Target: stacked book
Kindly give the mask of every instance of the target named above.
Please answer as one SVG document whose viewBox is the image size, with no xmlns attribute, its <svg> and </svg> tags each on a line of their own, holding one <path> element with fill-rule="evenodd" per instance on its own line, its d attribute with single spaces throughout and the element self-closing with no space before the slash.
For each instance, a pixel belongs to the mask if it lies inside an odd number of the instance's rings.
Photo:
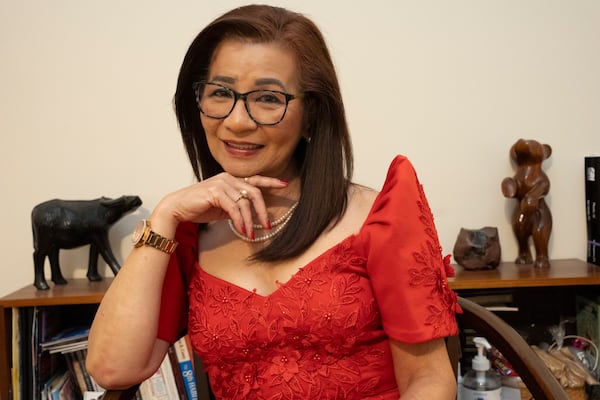
<svg viewBox="0 0 600 400">
<path fill-rule="evenodd" d="M 85 398 L 86 393 L 101 393 L 104 391 L 94 380 L 88 373 L 85 365 L 85 361 L 87 354 L 87 349 L 89 329 L 85 328 L 71 328 L 63 331 L 50 339 L 40 344 L 41 352 L 48 352 L 51 354 L 62 354 L 67 365 L 67 370 L 62 373 L 54 376 L 44 384 L 41 396 L 42 400 L 69 399 Z M 72 380 L 72 385 L 66 384 L 62 384 L 56 388 L 52 387 L 54 382 L 62 383 L 63 380 L 67 383 Z M 52 395 L 53 390 L 57 392 L 58 398 Z"/>
<path fill-rule="evenodd" d="M 48 341 L 41 343 L 41 351 L 53 354 L 61 353 L 65 358 L 68 370 L 54 376 L 43 385 L 40 398 L 44 400 L 76 400 L 81 399 L 90 400 L 99 398 L 105 390 L 97 384 L 87 371 L 85 364 L 87 349 L 89 329 L 70 329 L 62 332 Z M 141 384 L 136 396 L 137 400 L 198 400 L 191 346 L 189 337 L 185 336 L 169 347 L 169 350 L 160 367 L 152 376 Z"/>
<path fill-rule="evenodd" d="M 586 208 L 587 230 L 587 262 L 600 265 L 600 217 L 598 214 L 600 211 L 598 208 L 600 205 L 600 156 L 585 157 L 585 188 Z"/>
</svg>

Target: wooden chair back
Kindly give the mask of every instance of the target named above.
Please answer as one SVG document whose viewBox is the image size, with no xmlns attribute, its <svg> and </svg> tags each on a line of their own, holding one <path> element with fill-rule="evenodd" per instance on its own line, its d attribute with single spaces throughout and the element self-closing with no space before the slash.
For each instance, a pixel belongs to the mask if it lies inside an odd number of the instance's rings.
<svg viewBox="0 0 600 400">
<path fill-rule="evenodd" d="M 460 329 L 470 328 L 476 331 L 478 335 L 486 338 L 493 346 L 497 348 L 513 367 L 535 399 L 569 400 L 568 396 L 562 387 L 538 355 L 534 352 L 526 341 L 513 328 L 491 311 L 472 301 L 459 296 L 458 301 L 463 310 L 463 314 L 457 316 Z M 447 342 L 449 355 L 453 365 L 456 369 L 460 355 L 460 342 L 458 337 L 450 337 Z"/>
</svg>

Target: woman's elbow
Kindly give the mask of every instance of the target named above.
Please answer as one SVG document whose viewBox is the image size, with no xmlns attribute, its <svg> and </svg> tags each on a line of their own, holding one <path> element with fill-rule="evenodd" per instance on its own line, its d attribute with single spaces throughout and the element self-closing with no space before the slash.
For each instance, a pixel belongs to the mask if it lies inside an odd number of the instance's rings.
<svg viewBox="0 0 600 400">
<path fill-rule="evenodd" d="M 86 358 L 86 368 L 88 372 L 98 385 L 105 389 L 126 389 L 132 386 L 140 383 L 152 375 L 153 372 L 146 371 L 135 368 L 123 368 L 123 363 L 113 362 L 102 360 L 102 357 L 94 357 L 93 355 Z"/>
</svg>

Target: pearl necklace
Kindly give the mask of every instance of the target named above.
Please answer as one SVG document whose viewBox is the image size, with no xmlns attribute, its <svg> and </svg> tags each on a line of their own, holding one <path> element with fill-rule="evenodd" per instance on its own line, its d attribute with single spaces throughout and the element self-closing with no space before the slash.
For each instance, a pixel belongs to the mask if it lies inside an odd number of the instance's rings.
<svg viewBox="0 0 600 400">
<path fill-rule="evenodd" d="M 298 205 L 298 201 L 291 206 L 289 210 L 276 220 L 271 222 L 271 229 L 279 225 L 285 221 L 286 224 L 295 209 Z M 266 229 L 262 225 L 258 224 L 254 224 L 253 227 L 255 230 L 259 230 Z"/>
<path fill-rule="evenodd" d="M 241 233 L 235 228 L 231 219 L 228 220 L 228 224 L 230 229 L 238 238 L 250 243 L 261 242 L 266 241 L 276 236 L 287 224 L 291 218 L 293 212 L 299 203 L 297 202 L 292 205 L 288 211 L 279 218 L 271 223 L 271 231 L 263 236 L 256 237 L 253 239 L 249 238 Z M 266 229 L 262 225 L 254 224 L 253 227 L 254 229 L 259 230 Z"/>
</svg>

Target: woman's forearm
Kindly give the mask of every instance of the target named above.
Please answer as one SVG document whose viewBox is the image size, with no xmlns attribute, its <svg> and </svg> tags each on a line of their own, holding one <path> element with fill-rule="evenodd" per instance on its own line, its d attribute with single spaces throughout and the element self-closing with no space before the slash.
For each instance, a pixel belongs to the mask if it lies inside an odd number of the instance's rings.
<svg viewBox="0 0 600 400">
<path fill-rule="evenodd" d="M 140 381 L 153 373 L 159 365 L 169 345 L 156 340 L 163 282 L 169 259 L 169 255 L 149 246 L 143 246 L 133 249 L 102 300 L 91 328 L 89 338 L 87 364 L 89 371 L 100 384 L 114 386 L 126 386 Z M 152 223 L 152 228 L 166 237 L 173 237 L 175 228 L 163 223 L 157 218 Z"/>
</svg>

